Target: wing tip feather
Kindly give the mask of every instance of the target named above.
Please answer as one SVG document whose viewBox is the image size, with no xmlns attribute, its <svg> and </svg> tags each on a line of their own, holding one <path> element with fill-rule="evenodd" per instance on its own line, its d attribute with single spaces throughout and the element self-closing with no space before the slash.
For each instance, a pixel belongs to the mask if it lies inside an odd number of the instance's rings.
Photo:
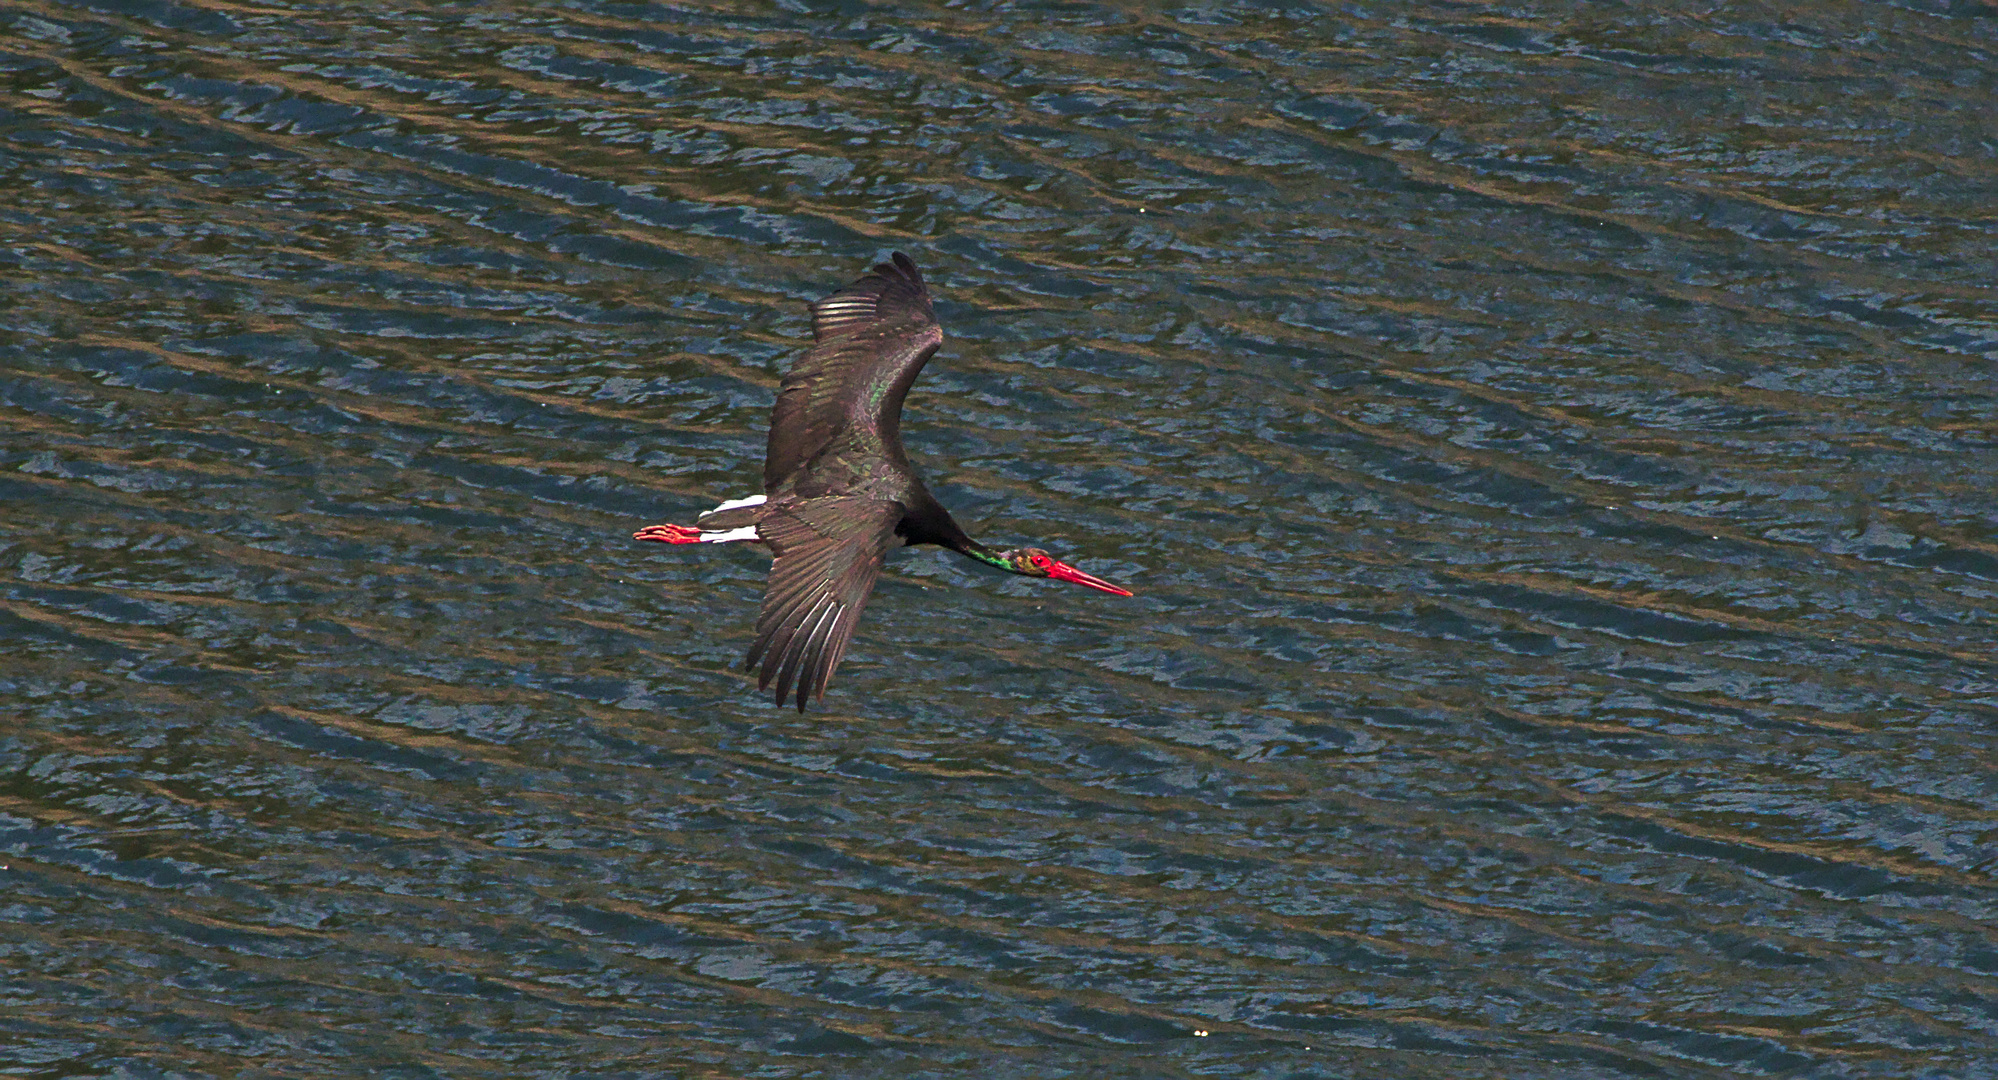
<svg viewBox="0 0 1998 1080">
<path fill-rule="evenodd" d="M 902 251 L 893 251 L 890 261 L 875 264 L 869 272 L 830 295 L 809 305 L 813 318 L 814 339 L 820 341 L 844 335 L 881 317 L 883 300 L 891 299 L 916 309 L 926 318 L 930 318 L 930 299 L 921 272 L 913 260 Z"/>
</svg>

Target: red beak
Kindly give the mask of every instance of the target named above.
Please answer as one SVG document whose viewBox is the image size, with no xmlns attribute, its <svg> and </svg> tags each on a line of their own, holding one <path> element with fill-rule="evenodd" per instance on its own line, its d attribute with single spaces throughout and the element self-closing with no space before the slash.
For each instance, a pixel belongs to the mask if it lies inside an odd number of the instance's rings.
<svg viewBox="0 0 1998 1080">
<path fill-rule="evenodd" d="M 1121 596 L 1134 596 L 1132 592 L 1089 574 L 1065 563 L 1055 561 L 1048 569 L 1049 576 L 1053 579 L 1082 585 Z"/>
</svg>

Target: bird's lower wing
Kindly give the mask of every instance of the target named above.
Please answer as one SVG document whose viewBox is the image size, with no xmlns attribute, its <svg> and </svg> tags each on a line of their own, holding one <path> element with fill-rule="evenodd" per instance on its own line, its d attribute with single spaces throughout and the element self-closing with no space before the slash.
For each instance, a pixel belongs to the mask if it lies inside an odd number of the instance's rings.
<svg viewBox="0 0 1998 1080">
<path fill-rule="evenodd" d="M 860 613 L 875 585 L 905 508 L 898 503 L 859 497 L 830 497 L 805 501 L 764 516 L 756 529 L 775 555 L 757 624 L 757 638 L 748 655 L 747 667 L 762 662 L 758 685 L 763 690 L 776 681 L 775 702 L 783 704 L 795 685 L 797 707 L 804 712 L 808 697 L 820 697 L 849 644 Z"/>
</svg>

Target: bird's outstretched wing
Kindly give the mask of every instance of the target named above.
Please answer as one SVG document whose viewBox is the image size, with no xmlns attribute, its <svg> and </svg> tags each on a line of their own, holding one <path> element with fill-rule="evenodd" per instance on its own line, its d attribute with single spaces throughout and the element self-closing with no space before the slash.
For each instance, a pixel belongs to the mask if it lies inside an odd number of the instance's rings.
<svg viewBox="0 0 1998 1080">
<path fill-rule="evenodd" d="M 875 585 L 905 508 L 898 503 L 862 497 L 831 497 L 803 501 L 764 516 L 756 528 L 775 555 L 757 624 L 757 638 L 748 655 L 746 666 L 753 667 L 761 660 L 760 690 L 776 680 L 775 702 L 783 704 L 795 683 L 797 708 L 803 713 L 808 697 L 822 697 L 828 681 L 843 657 L 860 614 Z"/>
<path fill-rule="evenodd" d="M 815 345 L 795 363 L 784 379 L 772 416 L 764 478 L 765 490 L 770 493 L 834 443 L 846 438 L 860 449 L 900 457 L 899 418 L 904 399 L 917 374 L 943 342 L 920 271 L 907 256 L 897 251 L 890 262 L 876 265 L 871 272 L 812 306 Z"/>
</svg>

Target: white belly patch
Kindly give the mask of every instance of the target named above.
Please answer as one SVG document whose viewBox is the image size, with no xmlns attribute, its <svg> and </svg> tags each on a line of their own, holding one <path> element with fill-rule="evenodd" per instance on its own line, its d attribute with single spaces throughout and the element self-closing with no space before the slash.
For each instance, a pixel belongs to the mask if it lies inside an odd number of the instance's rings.
<svg viewBox="0 0 1998 1080">
<path fill-rule="evenodd" d="M 703 531 L 699 539 L 700 543 L 721 543 L 759 539 L 756 526 L 746 526 L 731 530 Z"/>
<path fill-rule="evenodd" d="M 756 495 L 742 499 L 725 501 L 712 509 L 702 513 L 697 517 L 704 517 L 727 510 L 760 505 L 766 502 L 766 495 Z"/>
</svg>

